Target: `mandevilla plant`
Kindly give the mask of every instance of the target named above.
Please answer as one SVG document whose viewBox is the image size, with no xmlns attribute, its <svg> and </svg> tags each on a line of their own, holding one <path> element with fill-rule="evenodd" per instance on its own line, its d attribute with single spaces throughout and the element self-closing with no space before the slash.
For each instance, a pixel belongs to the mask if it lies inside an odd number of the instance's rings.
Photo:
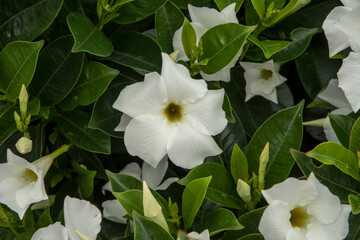
<svg viewBox="0 0 360 240">
<path fill-rule="evenodd" d="M 356 0 L 25 0 L 1 0 L 0 5 L 0 240 L 283 240 L 360 240 L 360 38 L 360 2 Z"/>
</svg>

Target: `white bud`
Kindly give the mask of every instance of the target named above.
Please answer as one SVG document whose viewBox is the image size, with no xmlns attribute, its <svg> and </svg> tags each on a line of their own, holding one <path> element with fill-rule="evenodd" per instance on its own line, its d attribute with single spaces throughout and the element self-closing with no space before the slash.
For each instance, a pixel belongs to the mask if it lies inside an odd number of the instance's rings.
<svg viewBox="0 0 360 240">
<path fill-rule="evenodd" d="M 247 183 L 240 179 L 238 179 L 237 188 L 237 192 L 242 199 L 246 204 L 251 203 L 251 191 L 250 187 Z"/>
<path fill-rule="evenodd" d="M 31 152 L 32 148 L 32 140 L 26 137 L 21 137 L 18 141 L 15 146 L 16 146 L 16 148 L 21 154 L 25 154 Z"/>
</svg>

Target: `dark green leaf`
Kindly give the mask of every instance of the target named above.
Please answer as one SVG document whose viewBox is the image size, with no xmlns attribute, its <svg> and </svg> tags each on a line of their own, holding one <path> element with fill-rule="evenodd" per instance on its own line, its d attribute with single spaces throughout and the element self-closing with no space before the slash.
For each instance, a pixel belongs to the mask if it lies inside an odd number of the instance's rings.
<svg viewBox="0 0 360 240">
<path fill-rule="evenodd" d="M 36 224 L 36 228 L 38 228 L 47 227 L 48 225 L 53 224 L 53 223 L 50 213 L 50 207 L 46 207 L 38 219 Z"/>
<path fill-rule="evenodd" d="M 349 148 L 349 144 L 350 134 L 352 127 L 355 121 L 354 119 L 348 116 L 344 115 L 337 115 L 329 114 L 329 117 L 331 125 L 336 135 L 340 142 L 345 148 Z"/>
<path fill-rule="evenodd" d="M 264 238 L 262 234 L 258 234 L 254 233 L 256 234 L 250 234 L 239 238 L 236 240 L 264 240 Z"/>
<path fill-rule="evenodd" d="M 156 223 L 142 216 L 138 213 L 134 211 L 133 214 L 134 221 L 135 225 L 134 232 L 134 240 L 153 240 L 157 239 L 166 240 L 174 240 L 174 239 L 166 230 Z"/>
<path fill-rule="evenodd" d="M 353 125 L 350 136 L 349 144 L 349 148 L 352 152 L 356 154 L 360 149 L 360 118 L 358 118 Z"/>
<path fill-rule="evenodd" d="M 4 143 L 6 139 L 12 135 L 17 129 L 14 118 L 14 109 L 12 105 L 11 104 L 7 104 L 5 105 L 0 106 L 0 146 Z"/>
<path fill-rule="evenodd" d="M 248 169 L 248 163 L 247 159 L 245 155 L 242 151 L 237 144 L 235 144 L 233 150 L 231 157 L 231 173 L 233 177 L 235 182 L 237 182 L 239 178 L 246 182 L 249 178 Z"/>
<path fill-rule="evenodd" d="M 350 204 L 352 208 L 352 212 L 355 216 L 356 215 L 360 213 L 360 197 L 353 194 L 350 194 L 348 198 Z"/>
<path fill-rule="evenodd" d="M 261 41 L 256 38 L 255 36 L 251 35 L 249 35 L 248 40 L 250 41 L 259 47 L 263 52 L 266 58 L 269 58 L 274 54 L 280 51 L 289 46 L 290 42 L 289 41 L 271 40 L 265 40 Z"/>
<path fill-rule="evenodd" d="M 183 23 L 181 37 L 182 45 L 183 45 L 186 56 L 190 59 L 191 62 L 195 62 L 196 59 L 198 55 L 198 50 L 196 44 L 197 39 L 196 34 L 196 33 L 193 27 L 187 19 L 188 18 L 184 18 L 184 22 Z"/>
<path fill-rule="evenodd" d="M 235 12 L 238 12 L 242 5 L 244 1 L 245 0 L 215 0 L 215 2 L 219 9 L 222 10 L 228 6 L 233 3 L 236 3 L 235 10 Z"/>
<path fill-rule="evenodd" d="M 132 217 L 132 214 L 134 210 L 139 213 L 143 215 L 143 194 L 142 190 L 136 190 L 138 189 L 134 190 L 130 190 L 125 192 L 113 192 L 113 194 L 121 204 L 129 215 Z"/>
<path fill-rule="evenodd" d="M 263 20 L 263 19 L 265 15 L 265 0 L 251 0 L 251 2 L 260 19 Z"/>
<path fill-rule="evenodd" d="M 87 198 L 91 196 L 93 192 L 94 184 L 94 178 L 96 174 L 96 171 L 91 171 L 73 161 L 71 163 L 74 169 L 74 171 L 79 175 L 76 177 L 77 183 L 83 195 Z"/>
<path fill-rule="evenodd" d="M 349 219 L 349 232 L 347 236 L 344 240 L 356 240 L 360 239 L 360 216 L 359 214 L 357 215 L 350 214 Z"/>
<path fill-rule="evenodd" d="M 179 8 L 184 9 L 188 9 L 188 4 L 192 5 L 193 6 L 198 7 L 202 6 L 207 3 L 211 1 L 212 0 L 172 0 L 173 3 L 176 4 Z"/>
</svg>

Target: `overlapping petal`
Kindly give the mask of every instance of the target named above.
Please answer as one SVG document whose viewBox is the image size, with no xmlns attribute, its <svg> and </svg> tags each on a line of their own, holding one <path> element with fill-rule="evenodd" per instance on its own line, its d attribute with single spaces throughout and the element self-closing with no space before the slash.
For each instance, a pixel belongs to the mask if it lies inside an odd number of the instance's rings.
<svg viewBox="0 0 360 240">
<path fill-rule="evenodd" d="M 68 240 L 68 234 L 66 228 L 63 226 L 62 226 L 60 222 L 55 222 L 57 223 L 52 224 L 47 227 L 41 228 L 36 231 L 32 237 L 31 240 Z"/>
<path fill-rule="evenodd" d="M 329 239 L 330 240 L 335 240 L 344 239 L 347 235 L 349 231 L 349 225 L 348 221 L 349 215 L 351 211 L 351 206 L 349 205 L 342 204 L 341 206 L 341 210 L 340 214 L 335 222 L 331 224 L 325 225 L 323 226 L 324 230 L 328 233 Z"/>
</svg>

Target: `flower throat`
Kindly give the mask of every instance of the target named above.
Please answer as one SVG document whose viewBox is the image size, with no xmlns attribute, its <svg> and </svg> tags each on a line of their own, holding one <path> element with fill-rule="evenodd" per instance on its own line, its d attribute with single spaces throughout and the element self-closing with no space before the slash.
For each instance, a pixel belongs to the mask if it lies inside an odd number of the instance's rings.
<svg viewBox="0 0 360 240">
<path fill-rule="evenodd" d="M 171 122 L 176 122 L 182 120 L 182 106 L 172 102 L 171 102 L 165 107 L 164 112 L 164 113 L 167 119 Z"/>
</svg>

